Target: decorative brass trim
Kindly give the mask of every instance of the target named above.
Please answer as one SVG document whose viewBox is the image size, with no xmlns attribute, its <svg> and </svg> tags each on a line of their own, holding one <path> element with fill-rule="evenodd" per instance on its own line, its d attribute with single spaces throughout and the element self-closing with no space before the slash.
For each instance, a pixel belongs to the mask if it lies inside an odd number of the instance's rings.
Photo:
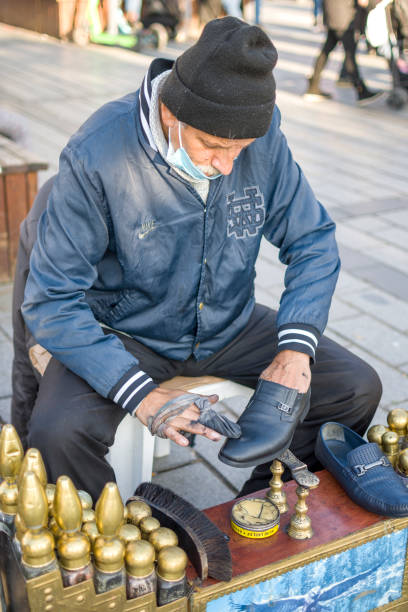
<svg viewBox="0 0 408 612">
<path fill-rule="evenodd" d="M 228 594 L 254 585 L 330 556 L 355 548 L 391 533 L 402 530 L 408 526 L 408 518 L 388 519 L 349 535 L 293 556 L 257 569 L 234 578 L 229 582 L 221 582 L 213 586 L 196 589 L 192 596 L 191 603 L 191 612 L 205 612 L 207 603 Z M 377 609 L 383 611 L 397 609 L 408 600 L 408 574 L 407 569 L 408 555 L 407 555 L 404 573 L 402 594 L 399 600 Z"/>
<path fill-rule="evenodd" d="M 63 587 L 59 570 L 54 571 L 27 581 L 27 593 L 31 612 L 72 612 L 76 610 L 84 612 L 116 612 L 156 612 L 156 598 L 154 593 L 132 600 L 126 600 L 126 592 L 124 587 L 119 587 L 102 594 L 95 594 L 94 586 L 92 579 L 70 587 Z"/>
<path fill-rule="evenodd" d="M 154 609 L 162 612 L 188 612 L 189 608 L 189 602 L 187 597 L 185 597 L 172 602 Z"/>
</svg>

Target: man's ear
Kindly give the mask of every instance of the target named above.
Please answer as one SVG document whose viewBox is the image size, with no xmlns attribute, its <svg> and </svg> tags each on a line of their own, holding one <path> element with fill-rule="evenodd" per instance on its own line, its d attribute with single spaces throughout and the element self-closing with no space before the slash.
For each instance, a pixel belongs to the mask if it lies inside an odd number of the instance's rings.
<svg viewBox="0 0 408 612">
<path fill-rule="evenodd" d="M 160 111 L 162 123 L 167 129 L 170 128 L 174 128 L 177 124 L 177 119 L 173 113 L 167 108 L 163 102 L 160 102 Z"/>
</svg>

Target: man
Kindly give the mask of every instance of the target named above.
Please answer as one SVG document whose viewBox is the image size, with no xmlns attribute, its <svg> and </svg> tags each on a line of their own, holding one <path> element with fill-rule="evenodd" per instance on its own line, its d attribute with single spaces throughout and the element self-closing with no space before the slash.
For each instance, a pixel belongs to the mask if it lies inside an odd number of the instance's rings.
<svg viewBox="0 0 408 612">
<path fill-rule="evenodd" d="M 22 310 L 26 323 L 38 342 L 53 355 L 41 382 L 30 424 L 28 442 L 42 451 L 51 481 L 65 473 L 96 498 L 105 482 L 115 477 L 104 456 L 126 411 L 180 445 L 189 444 L 182 432 L 192 432 L 217 441 L 220 434 L 201 422 L 197 403 L 180 409 L 177 398 L 184 392 L 160 388 L 157 384 L 176 375 L 195 376 L 207 374 L 225 377 L 256 388 L 270 385 L 301 398 L 301 408 L 293 419 L 295 427 L 305 415 L 313 365 L 313 386 L 310 410 L 303 424 L 286 436 L 293 439 L 291 448 L 314 469 L 313 445 L 320 423 L 336 419 L 364 433 L 381 396 L 379 379 L 370 367 L 325 337 L 317 342 L 324 328 L 339 269 L 333 223 L 317 200 L 291 154 L 279 128 L 280 114 L 275 104 L 275 83 L 272 73 L 277 57 L 275 48 L 264 32 L 231 16 L 208 23 L 197 43 L 175 61 L 154 60 L 139 91 L 102 107 L 79 129 L 62 152 L 59 171 L 38 228 Z M 254 267 L 262 235 L 279 248 L 281 260 L 288 265 L 279 314 L 254 302 Z M 260 437 L 267 430 L 276 447 L 289 444 L 281 437 L 273 438 L 274 423 L 257 411 L 250 419 Z M 268 466 L 260 466 L 244 491 L 255 490 L 268 481 Z M 225 461 L 238 465 L 245 462 L 236 449 L 231 453 L 227 445 L 224 452 Z M 263 457 L 266 462 L 275 451 L 268 447 Z"/>
</svg>

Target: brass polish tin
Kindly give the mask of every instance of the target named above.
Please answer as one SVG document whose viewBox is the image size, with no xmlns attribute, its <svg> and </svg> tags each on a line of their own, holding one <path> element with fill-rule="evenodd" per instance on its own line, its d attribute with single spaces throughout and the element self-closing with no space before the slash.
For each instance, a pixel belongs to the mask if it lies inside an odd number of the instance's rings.
<svg viewBox="0 0 408 612">
<path fill-rule="evenodd" d="M 233 506 L 231 512 L 231 527 L 235 532 L 244 537 L 255 539 L 261 539 L 269 537 L 275 534 L 279 530 L 280 513 L 278 507 L 271 500 L 260 498 L 251 498 L 237 501 Z"/>
</svg>

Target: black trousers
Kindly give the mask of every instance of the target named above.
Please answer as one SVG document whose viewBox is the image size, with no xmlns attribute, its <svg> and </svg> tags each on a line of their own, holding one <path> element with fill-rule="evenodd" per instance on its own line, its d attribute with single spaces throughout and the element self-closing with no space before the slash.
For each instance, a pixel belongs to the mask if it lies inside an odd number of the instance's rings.
<svg viewBox="0 0 408 612">
<path fill-rule="evenodd" d="M 345 67 L 346 71 L 351 77 L 354 87 L 359 91 L 363 91 L 364 84 L 359 71 L 356 60 L 357 36 L 353 22 L 351 27 L 344 31 L 339 31 L 328 28 L 326 40 L 316 61 L 313 74 L 310 81 L 310 87 L 314 88 L 318 88 L 321 74 L 328 60 L 330 54 L 339 42 L 342 42 L 345 54 Z"/>
<path fill-rule="evenodd" d="M 123 410 L 109 400 L 100 396 L 82 379 L 71 372 L 56 360 L 52 358 L 40 383 L 38 394 L 29 425 L 28 444 L 41 450 L 50 482 L 55 482 L 59 475 L 69 475 L 77 488 L 85 489 L 97 500 L 105 482 L 115 480 L 113 471 L 105 457 L 114 439 L 116 429 L 125 414 Z M 315 438 L 321 425 L 330 420 L 344 423 L 362 435 L 370 423 L 381 397 L 381 384 L 375 371 L 359 358 L 326 337 L 321 337 L 312 371 L 311 408 L 306 419 L 297 429 L 291 447 L 294 453 L 314 471 L 320 467 L 314 455 Z M 274 358 L 277 346 L 276 313 L 265 306 L 257 305 L 247 327 L 229 345 L 207 359 L 198 362 L 191 358 L 183 362 L 166 359 L 134 340 L 119 334 L 126 348 L 139 359 L 141 367 L 158 383 L 179 375 L 189 376 L 212 375 L 226 378 L 254 388 L 260 373 Z M 243 494 L 266 487 L 270 478 L 269 463 L 257 467 L 243 488 Z"/>
</svg>

